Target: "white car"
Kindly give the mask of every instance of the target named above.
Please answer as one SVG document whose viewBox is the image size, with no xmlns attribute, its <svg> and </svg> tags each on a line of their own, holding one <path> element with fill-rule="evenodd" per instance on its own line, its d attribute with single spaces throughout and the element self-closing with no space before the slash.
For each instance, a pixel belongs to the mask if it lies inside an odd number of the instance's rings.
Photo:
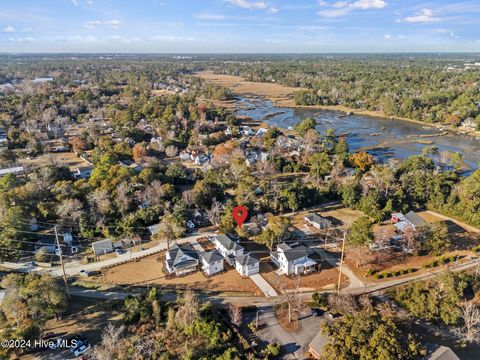
<svg viewBox="0 0 480 360">
<path fill-rule="evenodd" d="M 79 346 L 73 351 L 73 355 L 77 357 L 83 354 L 92 347 L 91 346 L 88 342 L 84 342 L 86 343 L 83 343 Z"/>
</svg>

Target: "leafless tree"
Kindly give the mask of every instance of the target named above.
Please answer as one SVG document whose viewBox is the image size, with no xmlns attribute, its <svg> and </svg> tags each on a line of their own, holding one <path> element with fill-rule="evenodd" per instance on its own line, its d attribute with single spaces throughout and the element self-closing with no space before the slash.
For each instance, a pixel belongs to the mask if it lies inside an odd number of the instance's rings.
<svg viewBox="0 0 480 360">
<path fill-rule="evenodd" d="M 182 193 L 182 198 L 183 202 L 188 206 L 186 207 L 191 207 L 195 202 L 195 194 L 193 190 L 187 190 Z"/>
<path fill-rule="evenodd" d="M 111 208 L 111 202 L 107 190 L 98 188 L 94 192 L 90 194 L 89 199 L 92 211 L 94 217 L 98 223 L 103 224 L 103 219 L 104 221 L 106 215 L 110 212 Z"/>
<path fill-rule="evenodd" d="M 151 338 L 146 336 L 141 336 L 134 344 L 135 353 L 137 358 L 150 358 L 154 352 L 155 350 L 156 341 L 155 340 Z"/>
<path fill-rule="evenodd" d="M 229 312 L 231 320 L 232 323 L 237 326 L 240 326 L 242 323 L 243 318 L 242 309 L 241 307 L 232 303 L 230 303 L 229 306 Z"/>
<path fill-rule="evenodd" d="M 183 326 L 187 326 L 193 323 L 199 314 L 199 304 L 197 298 L 191 290 L 187 290 L 183 295 L 180 301 L 181 303 L 176 313 L 175 317 L 178 323 Z"/>
<path fill-rule="evenodd" d="M 455 332 L 460 339 L 469 343 L 480 343 L 480 308 L 472 302 L 468 302 L 464 300 L 461 306 L 461 311 L 460 316 L 464 324 L 465 325 L 455 329 Z"/>
<path fill-rule="evenodd" d="M 210 209 L 206 211 L 207 216 L 209 220 L 213 225 L 218 226 L 220 220 L 223 207 L 221 203 L 215 200 L 214 200 L 212 204 Z"/>
<path fill-rule="evenodd" d="M 83 213 L 83 206 L 81 202 L 77 199 L 65 199 L 58 205 L 57 210 L 57 214 L 62 221 L 66 224 L 73 224 L 78 223 Z"/>
<path fill-rule="evenodd" d="M 294 315 L 300 314 L 303 306 L 302 298 L 298 296 L 300 285 L 300 276 L 296 276 L 296 284 L 293 290 L 288 289 L 284 281 L 282 280 L 281 275 L 276 277 L 275 282 L 281 293 L 280 304 L 286 304 L 288 308 L 288 322 L 292 322 L 294 319 Z"/>
<path fill-rule="evenodd" d="M 168 145 L 165 150 L 165 155 L 166 153 L 167 157 L 172 158 L 178 155 L 178 149 L 177 147 L 173 145 Z"/>
<path fill-rule="evenodd" d="M 330 294 L 328 297 L 328 301 L 329 307 L 333 310 L 344 314 L 349 313 L 353 313 L 351 312 L 357 311 L 357 305 L 354 296 L 350 294 Z"/>
<path fill-rule="evenodd" d="M 104 329 L 102 333 L 102 339 L 100 344 L 94 347 L 93 352 L 93 358 L 97 360 L 112 360 L 117 358 L 116 354 L 119 352 L 119 343 L 123 333 L 124 329 L 123 325 L 117 327 L 110 322 Z"/>
<path fill-rule="evenodd" d="M 122 214 L 123 215 L 125 215 L 129 208 L 131 204 L 132 198 L 131 200 L 130 192 L 131 188 L 129 184 L 125 182 L 121 182 L 117 187 L 116 190 L 116 194 L 115 198 L 116 202 L 118 208 Z"/>
<path fill-rule="evenodd" d="M 151 183 L 151 184 L 147 186 L 143 192 L 144 193 L 140 193 L 140 201 L 147 203 L 149 205 L 159 205 L 162 203 L 162 199 L 165 194 L 165 192 L 160 181 L 156 180 Z"/>
</svg>

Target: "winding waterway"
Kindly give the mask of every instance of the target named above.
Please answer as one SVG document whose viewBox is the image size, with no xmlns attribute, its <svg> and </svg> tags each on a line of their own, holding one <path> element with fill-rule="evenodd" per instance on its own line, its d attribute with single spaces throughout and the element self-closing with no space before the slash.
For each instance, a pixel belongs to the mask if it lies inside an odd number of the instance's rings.
<svg viewBox="0 0 480 360">
<path fill-rule="evenodd" d="M 480 140 L 473 137 L 449 132 L 445 133 L 438 129 L 407 121 L 379 118 L 353 114 L 348 116 L 341 112 L 301 108 L 286 108 L 274 106 L 271 101 L 258 98 L 241 97 L 237 101 L 237 109 L 236 114 L 249 117 L 257 121 L 261 121 L 267 124 L 287 129 L 293 127 L 300 121 L 308 117 L 316 118 L 318 131 L 323 132 L 329 128 L 334 128 L 337 134 L 346 134 L 348 143 L 351 150 L 365 150 L 376 157 L 378 161 L 384 162 L 390 158 L 404 159 L 409 156 L 421 153 L 424 147 L 430 145 L 436 145 L 440 152 L 446 151 L 459 152 L 463 155 L 467 174 L 479 167 L 480 155 Z"/>
</svg>

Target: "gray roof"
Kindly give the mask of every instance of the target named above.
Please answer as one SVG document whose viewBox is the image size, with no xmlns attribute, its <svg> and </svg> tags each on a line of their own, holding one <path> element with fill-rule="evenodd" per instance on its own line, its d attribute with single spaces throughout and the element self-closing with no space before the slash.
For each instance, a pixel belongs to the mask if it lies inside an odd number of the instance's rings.
<svg viewBox="0 0 480 360">
<path fill-rule="evenodd" d="M 297 259 L 302 258 L 309 255 L 311 252 L 310 250 L 303 246 L 298 246 L 285 251 L 284 252 L 285 256 L 288 261 L 296 260 Z"/>
<path fill-rule="evenodd" d="M 242 266 L 248 266 L 253 265 L 260 262 L 259 261 L 259 260 L 250 254 L 248 253 L 246 254 L 244 254 L 235 258 L 236 262 L 240 264 Z"/>
<path fill-rule="evenodd" d="M 319 214 L 310 214 L 304 217 L 310 221 L 310 222 L 314 222 L 320 225 L 327 225 L 327 226 L 331 224 L 331 221 L 328 219 L 318 215 Z"/>
<path fill-rule="evenodd" d="M 244 248 L 232 240 L 227 236 L 223 234 L 220 234 L 216 236 L 216 238 L 220 244 L 228 250 L 232 250 L 236 251 Z"/>
<path fill-rule="evenodd" d="M 24 170 L 23 166 L 19 166 L 17 167 L 13 167 L 4 169 L 0 169 L 0 176 L 3 176 L 11 173 L 12 174 L 18 174 L 23 172 Z"/>
<path fill-rule="evenodd" d="M 149 232 L 153 235 L 157 234 L 159 231 L 159 225 L 161 224 L 156 224 L 154 225 L 148 226 L 148 228 Z"/>
<path fill-rule="evenodd" d="M 93 242 L 91 245 L 95 253 L 102 252 L 106 250 L 113 251 L 113 247 L 112 242 L 111 240 L 100 240 L 102 241 Z"/>
<path fill-rule="evenodd" d="M 279 249 L 283 251 L 287 251 L 291 249 L 291 247 L 287 244 L 283 242 L 284 243 L 281 243 L 277 245 L 277 249 Z"/>
<path fill-rule="evenodd" d="M 455 354 L 451 348 L 444 346 L 439 346 L 432 352 L 429 351 L 429 354 L 423 359 L 428 360 L 460 360 L 460 358 Z M 426 348 L 429 348 L 428 344 Z"/>
<path fill-rule="evenodd" d="M 180 260 L 183 256 L 187 256 L 194 259 L 194 260 L 198 260 L 198 254 L 191 244 L 186 243 L 179 246 L 176 242 L 173 246 L 171 246 L 168 252 L 170 259 L 166 261 L 171 269 L 177 260 Z M 180 263 L 175 266 L 178 268 L 185 266 L 190 265 L 196 261 L 191 260 L 187 260 Z"/>
<path fill-rule="evenodd" d="M 212 250 L 214 251 L 206 252 L 205 252 L 200 255 L 203 260 L 210 264 L 223 260 L 223 256 L 216 250 Z"/>
<path fill-rule="evenodd" d="M 321 355 L 322 355 L 323 350 L 326 345 L 328 342 L 328 336 L 323 334 L 322 331 L 319 331 L 309 344 L 309 346 L 316 354 Z"/>
<path fill-rule="evenodd" d="M 424 222 L 425 224 L 425 220 L 413 211 L 409 211 L 405 216 L 405 217 L 409 222 L 415 226 L 418 226 L 423 224 Z"/>
</svg>

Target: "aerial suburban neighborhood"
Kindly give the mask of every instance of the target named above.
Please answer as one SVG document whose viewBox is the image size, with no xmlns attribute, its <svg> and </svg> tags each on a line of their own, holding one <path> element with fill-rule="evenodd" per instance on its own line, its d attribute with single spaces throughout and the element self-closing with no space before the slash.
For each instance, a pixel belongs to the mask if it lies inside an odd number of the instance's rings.
<svg viewBox="0 0 480 360">
<path fill-rule="evenodd" d="M 211 360 L 292 359 L 352 360 L 480 360 L 480 57 L 477 3 L 442 0 L 434 3 L 379 1 L 256 1 L 250 0 L 105 2 L 76 0 L 33 2 L 3 2 L 0 11 L 0 291 L 0 359 L 186 359 Z"/>
</svg>

